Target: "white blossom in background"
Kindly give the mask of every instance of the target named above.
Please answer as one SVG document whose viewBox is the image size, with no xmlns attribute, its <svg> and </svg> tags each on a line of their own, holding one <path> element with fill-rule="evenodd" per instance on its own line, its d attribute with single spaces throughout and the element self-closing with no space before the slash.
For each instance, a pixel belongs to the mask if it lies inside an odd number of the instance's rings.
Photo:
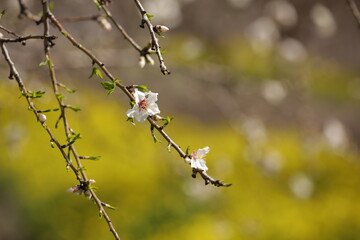
<svg viewBox="0 0 360 240">
<path fill-rule="evenodd" d="M 176 0 L 146 0 L 148 1 L 144 1 L 144 7 L 147 11 L 149 14 L 153 14 L 154 16 L 154 21 L 166 23 L 169 27 L 173 28 L 177 26 L 182 22 L 182 18 L 181 7 L 178 1 Z"/>
<path fill-rule="evenodd" d="M 267 153 L 266 154 L 262 160 L 261 165 L 263 169 L 266 173 L 273 174 L 277 173 L 282 170 L 283 166 L 283 156 L 277 151 L 271 151 Z"/>
<path fill-rule="evenodd" d="M 239 8 L 243 8 L 247 7 L 251 4 L 252 0 L 227 0 L 228 4 L 229 4 L 234 7 Z"/>
<path fill-rule="evenodd" d="M 281 57 L 290 62 L 297 63 L 303 62 L 307 57 L 307 52 L 305 48 L 301 42 L 295 39 L 289 38 L 287 38 L 279 43 L 279 45 L 278 50 Z"/>
<path fill-rule="evenodd" d="M 309 177 L 302 173 L 298 173 L 291 178 L 289 182 L 290 189 L 294 195 L 296 197 L 300 199 L 308 199 L 312 196 L 314 189 L 314 185 L 313 181 Z"/>
<path fill-rule="evenodd" d="M 311 9 L 310 16 L 312 21 L 315 26 L 317 32 L 320 37 L 325 37 L 323 38 L 329 37 L 335 34 L 337 29 L 337 25 L 335 21 L 335 19 L 331 11 L 325 6 L 322 4 L 318 3 Z"/>
<path fill-rule="evenodd" d="M 334 119 L 329 119 L 324 125 L 323 133 L 329 145 L 334 148 L 342 148 L 347 146 L 348 144 L 348 140 L 345 128 L 343 124 L 340 120 Z"/>
<path fill-rule="evenodd" d="M 253 49 L 257 51 L 263 51 L 274 46 L 274 44 L 278 41 L 280 37 L 280 33 L 275 21 L 268 17 L 260 17 L 249 25 L 245 30 L 245 35 L 248 39 L 252 45 Z"/>
<path fill-rule="evenodd" d="M 202 54 L 204 50 L 204 46 L 202 42 L 198 38 L 192 37 L 190 38 L 188 38 L 181 46 L 182 51 L 181 52 L 185 58 L 189 60 L 193 60 L 197 58 L 200 54 Z"/>
<path fill-rule="evenodd" d="M 208 169 L 207 165 L 206 167 L 206 162 L 204 159 L 206 155 L 210 150 L 210 149 L 207 145 L 207 147 L 192 152 L 192 153 L 189 157 L 185 158 L 185 161 L 190 164 L 192 168 L 204 171 L 205 173 Z"/>
<path fill-rule="evenodd" d="M 265 8 L 268 15 L 274 19 L 281 27 L 288 28 L 294 27 L 297 24 L 298 20 L 298 16 L 297 12 L 295 8 L 290 2 L 283 0 L 274 0 L 267 3 Z"/>
<path fill-rule="evenodd" d="M 267 133 L 266 128 L 263 122 L 260 118 L 254 117 L 248 117 L 248 118 L 244 120 L 242 126 L 242 130 L 250 144 L 253 145 L 260 145 L 264 144 L 267 140 Z"/>
<path fill-rule="evenodd" d="M 279 81 L 271 80 L 267 80 L 269 81 L 264 82 L 262 89 L 262 95 L 265 99 L 265 100 L 274 105 L 278 105 L 279 104 L 284 100 L 287 95 L 286 89 L 283 86 Z"/>
<path fill-rule="evenodd" d="M 159 113 L 160 113 L 160 111 L 157 104 L 156 105 L 157 97 L 158 93 L 148 92 L 144 93 L 135 88 L 135 90 L 133 94 L 135 99 L 135 104 L 132 109 L 129 109 L 126 114 L 129 118 L 133 118 L 140 122 L 144 122 L 147 118 L 149 116 L 153 116 Z"/>
</svg>

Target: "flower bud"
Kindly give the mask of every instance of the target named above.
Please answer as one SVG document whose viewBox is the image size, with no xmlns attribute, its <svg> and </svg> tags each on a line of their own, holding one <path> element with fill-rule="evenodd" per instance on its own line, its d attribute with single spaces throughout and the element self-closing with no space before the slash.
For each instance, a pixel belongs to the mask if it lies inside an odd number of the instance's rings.
<svg viewBox="0 0 360 240">
<path fill-rule="evenodd" d="M 39 116 L 39 120 L 42 124 L 43 123 L 45 122 L 47 118 L 46 115 L 42 114 L 40 114 Z"/>
<path fill-rule="evenodd" d="M 161 33 L 168 32 L 170 30 L 167 26 L 161 25 L 156 25 L 155 28 L 156 32 Z"/>
<path fill-rule="evenodd" d="M 89 179 L 88 182 L 89 184 L 93 184 L 97 182 L 93 179 Z"/>
<path fill-rule="evenodd" d="M 154 65 L 155 62 L 154 61 L 152 57 L 148 54 L 144 57 L 146 57 L 146 62 L 150 64 L 150 65 Z"/>
<path fill-rule="evenodd" d="M 186 163 L 190 164 L 191 162 L 191 158 L 187 157 L 184 158 L 185 163 Z"/>
<path fill-rule="evenodd" d="M 140 68 L 144 68 L 146 63 L 145 57 L 144 56 L 140 56 L 138 64 L 139 64 Z"/>
<path fill-rule="evenodd" d="M 112 30 L 112 26 L 111 25 L 106 18 L 102 17 L 98 17 L 97 20 L 97 21 L 100 25 L 100 26 L 106 30 L 110 31 Z"/>
</svg>

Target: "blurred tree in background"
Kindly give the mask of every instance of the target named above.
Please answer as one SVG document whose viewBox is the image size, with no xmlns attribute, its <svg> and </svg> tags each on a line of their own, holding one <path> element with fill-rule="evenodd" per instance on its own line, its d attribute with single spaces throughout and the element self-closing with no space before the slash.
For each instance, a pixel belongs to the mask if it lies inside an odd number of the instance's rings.
<svg viewBox="0 0 360 240">
<path fill-rule="evenodd" d="M 192 179 L 188 168 L 180 161 L 176 152 L 166 152 L 166 142 L 154 144 L 147 124 L 132 125 L 126 121 L 127 99 L 117 91 L 108 96 L 95 77 L 88 79 L 92 62 L 63 38 L 58 38 L 52 50 L 58 78 L 67 86 L 78 91 L 74 94 L 65 94 L 66 101 L 82 108 L 80 112 L 69 112 L 68 116 L 73 128 L 84 137 L 76 142 L 79 151 L 95 156 L 101 155 L 101 161 L 82 160 L 88 175 L 97 180 L 99 196 L 119 209 L 109 212 L 114 225 L 122 239 L 190 239 L 228 240 L 249 239 L 360 239 L 359 179 L 360 107 L 360 77 L 357 69 L 360 65 L 360 32 L 346 1 L 226 0 L 143 0 L 145 10 L 154 15 L 153 24 L 164 24 L 171 29 L 161 41 L 164 57 L 172 74 L 164 77 L 157 66 L 146 65 L 142 70 L 138 65 L 139 55 L 117 31 L 102 29 L 96 21 L 62 22 L 66 29 L 102 59 L 106 66 L 127 84 L 151 85 L 151 90 L 159 93 L 159 105 L 163 113 L 176 117 L 167 130 L 184 149 L 188 143 L 193 150 L 209 145 L 212 153 L 206 158 L 210 174 L 235 184 L 230 188 L 206 187 L 201 179 Z M 49 138 L 27 108 L 15 82 L 7 79 L 9 71 L 6 61 L 0 60 L 0 149 L 2 153 L 0 163 L 0 239 L 112 239 L 107 226 L 102 222 L 93 203 L 75 195 L 66 193 L 66 189 L 74 185 L 74 175 L 64 169 L 64 163 L 58 151 L 50 147 Z M 35 100 L 40 106 L 55 105 L 56 100 L 47 95 L 51 92 L 46 69 L 38 66 L 44 59 L 42 41 L 27 41 L 26 46 L 6 44 L 28 88 L 47 92 L 43 98 Z M 148 32 L 139 29 L 140 17 L 132 1 L 113 1 L 109 7 L 116 18 L 134 39 L 143 46 L 147 44 Z M 19 10 L 18 1 L 2 0 L 0 10 L 7 9 L 0 23 L 22 35 L 43 34 L 43 29 L 35 24 L 17 17 Z M 69 0 L 54 1 L 54 14 L 60 18 L 98 14 L 92 1 Z M 28 1 L 27 5 L 35 14 L 42 11 L 40 1 Z M 54 126 L 59 113 L 50 111 L 46 125 Z M 62 128 L 54 131 L 62 134 Z"/>
</svg>

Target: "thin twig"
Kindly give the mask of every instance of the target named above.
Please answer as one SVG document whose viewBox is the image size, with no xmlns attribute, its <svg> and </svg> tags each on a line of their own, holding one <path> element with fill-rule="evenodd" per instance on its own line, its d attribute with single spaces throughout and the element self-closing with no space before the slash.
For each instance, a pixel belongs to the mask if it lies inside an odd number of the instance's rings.
<svg viewBox="0 0 360 240">
<path fill-rule="evenodd" d="M 20 8 L 19 18 L 23 17 L 24 16 L 29 19 L 36 22 L 37 24 L 41 19 L 41 17 L 40 17 L 36 15 L 35 15 L 29 11 L 28 7 L 27 6 L 24 2 L 23 0 L 18 0 Z"/>
<path fill-rule="evenodd" d="M 359 28 L 360 28 L 360 12 L 356 4 L 353 0 L 347 0 L 347 2 L 350 8 L 355 19 L 357 23 Z"/>
<path fill-rule="evenodd" d="M 139 0 L 134 0 L 136 5 L 138 8 L 142 17 L 140 27 L 144 28 L 144 24 L 146 24 L 148 28 L 151 37 L 151 41 L 152 49 L 157 52 L 156 53 L 158 57 L 160 64 L 160 68 L 161 72 L 165 75 L 167 75 L 171 73 L 167 68 L 165 64 L 164 60 L 161 53 L 160 46 L 158 40 L 154 31 L 154 27 L 149 19 L 145 10 Z"/>
<path fill-rule="evenodd" d="M 29 35 L 27 36 L 19 36 L 16 38 L 11 39 L 9 38 L 0 38 L 0 41 L 3 42 L 7 43 L 16 42 L 23 42 L 30 39 L 46 39 L 47 41 L 51 41 L 56 39 L 58 37 L 53 35 L 52 36 L 36 35 Z"/>
<path fill-rule="evenodd" d="M 139 52 L 143 51 L 142 50 L 140 46 L 136 43 L 134 39 L 131 38 L 125 30 L 113 17 L 111 13 L 107 8 L 106 6 L 101 5 L 102 10 L 104 11 L 106 15 L 116 27 L 121 33 L 128 42 Z"/>
<path fill-rule="evenodd" d="M 61 22 L 73 22 L 88 21 L 92 21 L 90 20 L 96 21 L 100 16 L 99 14 L 95 14 L 93 15 L 85 16 L 69 17 L 59 18 L 57 19 Z"/>
</svg>

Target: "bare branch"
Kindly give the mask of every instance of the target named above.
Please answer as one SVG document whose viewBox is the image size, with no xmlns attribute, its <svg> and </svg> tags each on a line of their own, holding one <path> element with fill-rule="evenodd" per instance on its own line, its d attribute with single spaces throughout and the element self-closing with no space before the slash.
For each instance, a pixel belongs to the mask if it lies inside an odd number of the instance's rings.
<svg viewBox="0 0 360 240">
<path fill-rule="evenodd" d="M 104 11 L 106 15 L 116 27 L 121 33 L 128 42 L 139 52 L 141 52 L 142 49 L 141 48 L 128 34 L 124 29 L 113 17 L 111 13 L 107 8 L 106 6 L 102 6 L 102 10 Z"/>
<path fill-rule="evenodd" d="M 147 26 L 152 40 L 151 41 L 151 47 L 156 53 L 158 57 L 160 64 L 160 68 L 161 72 L 165 75 L 169 75 L 171 73 L 167 68 L 165 64 L 164 60 L 162 56 L 158 39 L 154 30 L 154 27 L 148 17 L 147 13 L 143 7 L 139 0 L 134 0 L 136 5 L 138 8 L 141 14 L 142 18 L 141 22 L 140 27 L 144 28 L 145 23 Z"/>
</svg>

